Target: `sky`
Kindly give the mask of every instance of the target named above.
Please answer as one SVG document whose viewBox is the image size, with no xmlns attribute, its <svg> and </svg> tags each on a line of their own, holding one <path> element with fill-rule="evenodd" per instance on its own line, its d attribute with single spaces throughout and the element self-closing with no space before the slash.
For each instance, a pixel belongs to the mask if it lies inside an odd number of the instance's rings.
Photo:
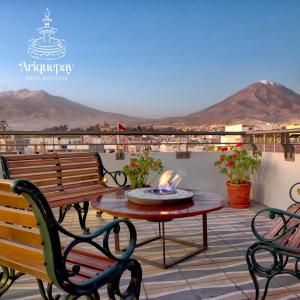
<svg viewBox="0 0 300 300">
<path fill-rule="evenodd" d="M 103 0 L 0 0 L 0 92 L 25 88 L 45 91 L 103 111 L 126 114 L 133 116 L 158 118 L 169 116 L 182 116 L 200 110 L 216 103 L 250 84 L 259 80 L 270 80 L 279 82 L 300 94 L 300 1 L 296 0 Z M 28 54 L 28 41 L 42 36 L 35 30 L 43 25 L 42 21 L 46 8 L 51 9 L 52 27 L 59 29 L 52 37 L 65 40 L 66 55 L 62 58 L 52 61 L 32 58 Z M 29 80 L 27 75 L 34 74 L 20 69 L 19 64 L 23 62 L 41 64 L 64 64 L 72 66 L 72 72 L 67 76 L 67 80 Z"/>
</svg>

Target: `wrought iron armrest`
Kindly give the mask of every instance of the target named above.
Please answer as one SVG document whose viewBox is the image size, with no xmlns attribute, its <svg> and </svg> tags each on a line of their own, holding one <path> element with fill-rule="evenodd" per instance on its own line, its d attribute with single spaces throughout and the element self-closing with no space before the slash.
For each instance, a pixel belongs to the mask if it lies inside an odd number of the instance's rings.
<svg viewBox="0 0 300 300">
<path fill-rule="evenodd" d="M 277 241 L 283 237 L 289 235 L 292 231 L 300 226 L 300 215 L 289 212 L 284 210 L 273 208 L 266 208 L 257 212 L 252 220 L 251 224 L 251 228 L 253 232 L 257 239 L 265 243 L 270 244 L 282 250 L 296 252 L 300 252 L 300 249 L 296 248 L 287 247 Z M 260 234 L 256 228 L 255 222 L 257 217 L 266 212 L 271 220 L 275 220 L 276 217 L 280 218 L 282 222 L 280 224 L 282 228 L 275 236 L 268 238 Z M 291 217 L 295 222 L 290 222 Z"/>
<path fill-rule="evenodd" d="M 137 234 L 134 226 L 129 220 L 125 219 L 117 219 L 91 233 L 81 235 L 77 235 L 70 232 L 63 227 L 59 224 L 57 224 L 58 230 L 62 233 L 74 239 L 74 240 L 69 243 L 64 250 L 64 258 L 66 258 L 73 248 L 80 244 L 89 244 L 94 247 L 108 257 L 116 261 L 124 261 L 129 259 L 133 252 L 136 246 Z M 120 223 L 125 223 L 129 231 L 129 244 L 125 252 L 124 252 L 119 256 L 115 256 L 111 251 L 109 245 L 109 239 L 111 232 L 116 233 L 120 232 Z M 103 239 L 102 245 L 98 244 L 100 243 L 93 240 L 102 235 L 104 234 Z"/>
<path fill-rule="evenodd" d="M 124 172 L 120 170 L 114 171 L 108 171 L 104 166 L 103 168 L 104 172 L 103 175 L 104 179 L 106 175 L 111 177 L 116 184 L 120 187 L 125 187 L 125 186 L 127 182 L 127 176 Z"/>
</svg>

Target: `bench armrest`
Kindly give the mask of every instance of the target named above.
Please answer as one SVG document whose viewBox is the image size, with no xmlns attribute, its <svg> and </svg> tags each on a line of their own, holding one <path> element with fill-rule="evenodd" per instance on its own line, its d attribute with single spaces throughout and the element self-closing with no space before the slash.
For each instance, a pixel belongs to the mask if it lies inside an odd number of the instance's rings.
<svg viewBox="0 0 300 300">
<path fill-rule="evenodd" d="M 80 244 L 89 244 L 101 252 L 108 257 L 116 261 L 121 261 L 128 260 L 132 254 L 136 246 L 137 234 L 134 226 L 129 220 L 125 219 L 117 219 L 102 227 L 93 232 L 87 234 L 81 235 L 77 235 L 70 232 L 60 225 L 58 223 L 57 225 L 60 232 L 74 239 L 65 247 L 64 253 L 64 257 L 66 257 L 72 249 L 76 246 Z M 120 224 L 123 223 L 127 226 L 129 233 L 129 242 L 128 246 L 125 251 L 119 257 L 113 254 L 110 249 L 109 243 L 110 233 L 118 233 L 120 230 Z M 101 246 L 95 239 L 103 235 L 103 240 Z"/>
<path fill-rule="evenodd" d="M 105 168 L 103 166 L 104 174 L 103 172 L 103 177 L 107 176 L 111 177 L 116 184 L 120 187 L 125 187 L 127 182 L 127 176 L 124 172 L 120 170 L 114 171 L 109 171 Z"/>
<path fill-rule="evenodd" d="M 252 231 L 258 240 L 265 243 L 270 244 L 279 249 L 285 251 L 291 252 L 300 253 L 300 248 L 287 246 L 286 244 L 289 240 L 292 234 L 294 234 L 295 230 L 300 230 L 300 215 L 287 211 L 279 209 L 273 208 L 266 208 L 257 212 L 252 220 L 251 227 Z M 261 217 L 261 215 L 267 213 L 270 219 L 275 221 L 272 228 L 261 234 L 256 225 L 257 218 Z"/>
</svg>

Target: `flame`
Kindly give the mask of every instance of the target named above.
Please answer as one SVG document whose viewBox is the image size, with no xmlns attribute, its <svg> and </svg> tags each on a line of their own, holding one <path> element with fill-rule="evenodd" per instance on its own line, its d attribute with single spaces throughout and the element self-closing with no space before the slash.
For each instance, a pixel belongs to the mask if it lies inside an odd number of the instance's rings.
<svg viewBox="0 0 300 300">
<path fill-rule="evenodd" d="M 160 190 L 172 190 L 176 188 L 176 187 L 180 182 L 182 178 L 181 177 L 179 174 L 175 174 L 173 170 L 166 170 L 161 176 L 159 180 L 159 186 L 158 186 Z"/>
</svg>

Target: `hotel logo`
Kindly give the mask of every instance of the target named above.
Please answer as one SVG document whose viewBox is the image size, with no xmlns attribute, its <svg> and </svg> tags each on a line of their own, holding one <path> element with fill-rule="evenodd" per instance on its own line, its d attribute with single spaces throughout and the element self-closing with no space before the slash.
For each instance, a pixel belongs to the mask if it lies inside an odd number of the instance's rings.
<svg viewBox="0 0 300 300">
<path fill-rule="evenodd" d="M 54 37 L 55 33 L 58 32 L 56 28 L 50 26 L 52 20 L 50 17 L 50 11 L 47 7 L 43 20 L 45 26 L 37 28 L 37 32 L 42 36 L 29 40 L 28 51 L 29 56 L 33 58 L 39 59 L 52 60 L 60 59 L 66 55 L 65 41 Z"/>
<path fill-rule="evenodd" d="M 42 19 L 44 26 L 37 28 L 37 31 L 41 36 L 28 40 L 28 55 L 35 60 L 30 62 L 23 61 L 19 63 L 20 71 L 26 72 L 25 80 L 68 80 L 68 75 L 70 75 L 74 66 L 73 64 L 53 63 L 48 62 L 42 63 L 43 60 L 48 61 L 58 60 L 66 56 L 67 53 L 65 40 L 55 37 L 57 30 L 57 28 L 51 26 L 52 18 L 50 17 L 51 13 L 49 9 L 47 8 Z"/>
</svg>

